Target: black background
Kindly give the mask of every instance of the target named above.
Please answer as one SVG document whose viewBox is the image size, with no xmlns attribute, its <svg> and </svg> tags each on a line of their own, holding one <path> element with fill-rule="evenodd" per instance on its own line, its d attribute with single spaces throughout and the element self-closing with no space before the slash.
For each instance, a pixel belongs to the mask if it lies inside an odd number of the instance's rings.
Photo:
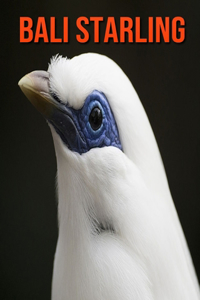
<svg viewBox="0 0 200 300">
<path fill-rule="evenodd" d="M 200 67 L 199 56 L 200 4 L 199 0 L 185 1 L 181 0 L 161 1 L 150 1 L 146 0 L 136 1 L 76 1 L 38 1 L 13 1 L 5 3 L 1 10 L 1 127 L 1 166 L 0 233 L 1 237 L 0 260 L 0 299 L 50 299 L 52 267 L 57 235 L 57 212 L 55 196 L 55 184 L 56 164 L 53 145 L 50 131 L 44 120 L 30 104 L 22 93 L 17 85 L 18 80 L 27 73 L 36 69 L 47 69 L 49 60 L 52 55 L 59 53 L 70 58 L 84 52 L 96 52 L 104 54 L 116 61 L 128 76 L 132 82 L 143 104 L 152 125 L 164 163 L 174 201 L 187 239 L 197 273 L 200 278 L 200 226 L 199 217 L 200 203 L 199 166 L 200 141 L 199 124 L 199 71 Z M 176 16 L 182 16 L 186 21 L 186 41 L 181 44 L 170 43 L 150 44 L 115 44 L 111 42 L 105 45 L 102 41 L 104 35 L 105 23 L 101 26 L 101 40 L 100 44 L 94 44 L 92 37 L 87 44 L 81 44 L 77 42 L 75 36 L 78 32 L 75 25 L 75 20 L 80 16 L 103 16 L 106 20 L 107 16 L 114 16 L 118 22 L 120 16 L 142 16 L 142 34 L 146 36 L 148 16 L 168 16 L 172 18 Z M 19 43 L 19 16 L 28 16 L 32 18 L 35 26 L 38 16 L 45 16 L 48 25 L 50 16 L 55 16 L 57 23 L 57 37 L 62 36 L 62 16 L 69 16 L 70 43 L 66 44 L 44 44 L 42 40 L 37 44 L 32 43 L 24 44 Z M 92 36 L 93 27 L 88 26 Z"/>
</svg>

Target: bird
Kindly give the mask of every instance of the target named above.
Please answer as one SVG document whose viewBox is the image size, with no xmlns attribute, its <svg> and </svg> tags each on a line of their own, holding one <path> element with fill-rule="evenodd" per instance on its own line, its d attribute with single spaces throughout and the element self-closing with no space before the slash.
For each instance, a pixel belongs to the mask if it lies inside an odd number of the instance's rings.
<svg viewBox="0 0 200 300">
<path fill-rule="evenodd" d="M 54 143 L 57 165 L 58 220 L 59 232 L 54 261 L 52 281 L 52 300 L 195 300 L 200 299 L 199 285 L 185 237 L 172 199 L 163 163 L 152 128 L 141 102 L 131 82 L 119 66 L 111 59 L 98 53 L 84 53 L 71 59 L 59 55 L 53 56 L 46 71 L 34 71 L 22 77 L 18 84 L 24 94 L 46 120 L 50 128 Z"/>
</svg>

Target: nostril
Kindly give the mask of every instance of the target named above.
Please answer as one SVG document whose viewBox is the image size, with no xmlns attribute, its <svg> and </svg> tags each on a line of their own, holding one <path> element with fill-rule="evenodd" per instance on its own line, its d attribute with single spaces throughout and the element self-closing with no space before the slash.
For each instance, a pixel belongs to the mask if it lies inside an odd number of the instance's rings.
<svg viewBox="0 0 200 300">
<path fill-rule="evenodd" d="M 63 103 L 61 101 L 55 92 L 50 92 L 50 94 L 54 100 L 60 103 Z"/>
</svg>

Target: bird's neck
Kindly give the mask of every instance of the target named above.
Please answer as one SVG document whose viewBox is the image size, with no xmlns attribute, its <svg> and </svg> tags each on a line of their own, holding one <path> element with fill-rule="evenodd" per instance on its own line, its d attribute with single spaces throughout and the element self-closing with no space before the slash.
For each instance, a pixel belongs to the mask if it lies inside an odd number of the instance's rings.
<svg viewBox="0 0 200 300">
<path fill-rule="evenodd" d="M 80 247 L 86 251 L 88 247 L 88 242 L 90 235 L 90 223 L 88 218 L 87 195 L 83 192 L 84 187 L 81 176 L 78 174 L 81 173 L 77 171 L 76 166 L 79 167 L 78 156 L 74 155 L 73 159 L 71 160 L 66 157 L 66 152 L 59 148 L 56 150 L 57 162 L 57 176 L 58 198 L 58 208 L 59 230 L 59 243 L 61 239 L 63 245 L 69 248 L 71 247 L 71 251 L 79 251 Z M 70 151 L 68 154 L 70 155 Z"/>
<path fill-rule="evenodd" d="M 68 160 L 59 153 L 57 156 L 57 163 L 58 171 L 57 175 L 58 193 L 58 207 L 59 229 L 59 233 L 56 252 L 55 255 L 53 276 L 52 291 L 52 299 L 81 299 L 82 297 L 81 293 L 83 293 L 81 287 L 89 281 L 90 277 L 88 264 L 93 265 L 92 261 L 91 244 L 92 241 L 91 236 L 91 228 L 88 216 L 87 200 L 84 196 L 83 185 L 81 181 L 81 178 L 77 177 L 76 165 L 71 165 Z M 94 293 L 91 289 L 90 294 Z M 79 290 L 76 286 L 80 286 Z M 58 298 L 58 290 L 60 291 Z"/>
</svg>

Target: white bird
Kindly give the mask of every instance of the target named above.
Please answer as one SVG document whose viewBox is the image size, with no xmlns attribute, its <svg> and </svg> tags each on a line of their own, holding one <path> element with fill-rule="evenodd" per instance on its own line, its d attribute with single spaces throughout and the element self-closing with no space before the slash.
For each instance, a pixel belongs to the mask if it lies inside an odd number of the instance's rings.
<svg viewBox="0 0 200 300">
<path fill-rule="evenodd" d="M 57 161 L 57 169 L 59 234 L 55 256 L 52 286 L 52 300 L 195 300 L 200 299 L 199 287 L 191 258 L 170 193 L 162 161 L 149 121 L 138 97 L 130 81 L 116 63 L 105 56 L 90 53 L 81 55 L 70 59 L 56 56 L 52 59 L 47 71 L 35 71 L 24 76 L 19 82 L 20 88 L 36 108 L 44 115 L 52 131 Z"/>
</svg>

